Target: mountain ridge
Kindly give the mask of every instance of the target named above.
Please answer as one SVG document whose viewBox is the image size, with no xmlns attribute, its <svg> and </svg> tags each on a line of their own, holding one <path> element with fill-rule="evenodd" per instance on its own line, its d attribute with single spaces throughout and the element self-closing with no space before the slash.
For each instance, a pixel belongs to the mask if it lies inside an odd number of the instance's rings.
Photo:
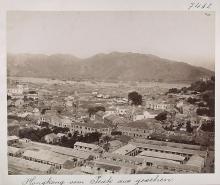
<svg viewBox="0 0 220 185">
<path fill-rule="evenodd" d="M 8 76 L 37 77 L 55 78 L 72 80 L 77 79 L 86 79 L 101 80 L 108 81 L 106 80 L 135 81 L 162 81 L 166 82 L 175 81 L 195 81 L 202 77 L 215 75 L 213 71 L 200 67 L 193 66 L 188 63 L 165 59 L 151 54 L 146 54 L 126 52 L 113 52 L 109 53 L 100 53 L 87 58 L 79 58 L 70 54 L 55 54 L 51 55 L 39 54 L 8 54 L 7 59 Z"/>
</svg>

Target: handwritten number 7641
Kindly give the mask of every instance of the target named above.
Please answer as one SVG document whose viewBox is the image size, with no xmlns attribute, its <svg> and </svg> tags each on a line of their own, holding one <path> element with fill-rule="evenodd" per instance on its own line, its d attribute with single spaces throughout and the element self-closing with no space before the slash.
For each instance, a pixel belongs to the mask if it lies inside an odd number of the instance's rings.
<svg viewBox="0 0 220 185">
<path fill-rule="evenodd" d="M 189 10 L 193 8 L 202 9 L 210 9 L 212 5 L 212 3 L 202 3 L 198 2 L 198 3 L 193 2 L 191 3 L 190 4 L 188 8 Z"/>
</svg>

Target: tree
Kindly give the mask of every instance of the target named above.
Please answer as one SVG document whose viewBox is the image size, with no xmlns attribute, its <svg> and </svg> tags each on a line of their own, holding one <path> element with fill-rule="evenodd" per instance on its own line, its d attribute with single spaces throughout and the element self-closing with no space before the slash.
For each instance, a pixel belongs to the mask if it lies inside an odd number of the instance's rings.
<svg viewBox="0 0 220 185">
<path fill-rule="evenodd" d="M 167 93 L 171 93 L 176 94 L 180 92 L 180 90 L 176 88 L 173 88 L 169 89 Z"/>
<path fill-rule="evenodd" d="M 138 92 L 134 91 L 132 93 L 131 91 L 128 95 L 128 100 L 132 102 L 130 103 L 133 105 L 142 105 L 142 94 L 141 96 Z"/>
<path fill-rule="evenodd" d="M 163 121 L 167 119 L 167 112 L 162 112 L 158 114 L 155 118 L 155 119 L 159 121 Z"/>
<path fill-rule="evenodd" d="M 58 133 L 64 133 L 70 131 L 69 128 L 66 127 L 62 128 L 64 127 L 60 127 L 54 126 L 53 129 L 53 133 L 57 134 Z"/>
<path fill-rule="evenodd" d="M 215 130 L 215 125 L 214 121 L 210 121 L 212 122 L 204 123 L 202 124 L 201 129 L 201 130 L 209 132 L 214 132 Z"/>
<path fill-rule="evenodd" d="M 7 100 L 13 99 L 11 97 L 11 96 L 7 95 Z"/>
<path fill-rule="evenodd" d="M 198 105 L 200 107 L 205 107 L 206 106 L 203 102 L 199 102 Z"/>
<path fill-rule="evenodd" d="M 107 143 L 109 142 L 111 138 L 108 136 L 104 136 L 103 139 L 104 142 Z"/>
<path fill-rule="evenodd" d="M 206 116 L 210 114 L 210 112 L 208 108 L 198 108 L 196 111 L 197 115 L 202 116 Z"/>
<path fill-rule="evenodd" d="M 101 137 L 102 133 L 96 132 L 92 132 L 94 133 L 88 133 L 84 135 L 86 136 L 79 138 L 81 137 L 77 138 L 80 139 L 78 140 L 82 142 L 91 143 L 99 141 L 100 137 Z"/>
<path fill-rule="evenodd" d="M 192 129 L 191 124 L 189 120 L 186 124 L 186 131 L 190 133 L 193 131 L 193 127 Z"/>
<path fill-rule="evenodd" d="M 215 76 L 212 76 L 211 79 L 214 83 L 215 81 Z"/>
<path fill-rule="evenodd" d="M 103 145 L 103 149 L 107 152 L 108 152 L 110 147 L 110 143 L 106 143 Z"/>
<path fill-rule="evenodd" d="M 90 155 L 89 156 L 87 160 L 90 161 L 94 160 L 94 156 Z"/>
<path fill-rule="evenodd" d="M 112 137 L 114 135 L 122 135 L 122 132 L 120 131 L 112 131 L 111 133 Z"/>
<path fill-rule="evenodd" d="M 190 97 L 187 99 L 187 103 L 188 102 L 191 104 L 195 104 L 198 100 L 198 99 Z"/>
</svg>

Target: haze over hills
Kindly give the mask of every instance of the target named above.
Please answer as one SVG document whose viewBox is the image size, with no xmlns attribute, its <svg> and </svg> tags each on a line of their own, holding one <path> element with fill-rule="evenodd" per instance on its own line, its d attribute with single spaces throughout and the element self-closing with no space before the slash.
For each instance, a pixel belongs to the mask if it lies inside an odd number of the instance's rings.
<svg viewBox="0 0 220 185">
<path fill-rule="evenodd" d="M 156 56 L 136 53 L 129 53 L 114 52 L 107 54 L 98 54 L 86 59 L 81 59 L 71 55 L 61 54 L 49 55 L 51 56 L 40 54 L 8 54 L 7 64 L 8 70 L 8 76 L 33 77 L 54 78 L 72 80 L 87 79 L 102 80 L 106 81 L 110 80 L 117 81 L 153 81 L 176 82 L 184 82 L 189 81 L 189 82 L 197 80 L 202 77 L 214 75 L 214 72 L 201 67 L 196 67 L 183 62 L 178 62 L 165 59 Z"/>
</svg>

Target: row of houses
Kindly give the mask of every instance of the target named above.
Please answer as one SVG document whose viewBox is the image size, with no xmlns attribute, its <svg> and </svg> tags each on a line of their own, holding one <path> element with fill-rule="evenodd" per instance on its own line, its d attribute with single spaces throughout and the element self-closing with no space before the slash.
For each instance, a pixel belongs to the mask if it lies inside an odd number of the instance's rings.
<svg viewBox="0 0 220 185">
<path fill-rule="evenodd" d="M 165 102 L 161 101 L 163 102 L 155 101 L 146 101 L 145 103 L 145 107 L 149 109 L 156 110 L 169 110 L 173 108 L 174 108 L 174 104 L 172 104 Z"/>
<path fill-rule="evenodd" d="M 170 173 L 201 173 L 205 165 L 205 161 L 207 156 L 207 152 L 205 151 L 196 150 L 167 146 L 163 146 L 155 144 L 154 145 L 150 144 L 138 143 L 134 142 L 130 142 L 130 143 L 118 149 L 111 153 L 106 153 L 103 158 L 107 160 L 118 162 L 122 162 L 124 163 L 138 166 L 140 171 L 148 166 L 148 170 L 152 168 L 153 169 L 161 170 L 165 172 L 166 171 Z"/>
<path fill-rule="evenodd" d="M 98 145 L 90 144 L 80 142 L 76 142 L 73 148 L 69 148 L 58 146 L 45 144 L 41 143 L 37 143 L 39 147 L 31 149 L 22 148 L 18 148 L 14 146 L 8 146 L 8 156 L 10 157 L 9 162 L 10 166 L 14 165 L 13 169 L 21 167 L 23 163 L 24 167 L 28 166 L 32 172 L 35 170 L 35 167 L 39 168 L 39 172 L 46 172 L 43 174 L 49 174 L 61 169 L 70 169 L 74 168 L 78 166 L 82 166 L 87 161 L 91 160 L 95 160 L 99 158 L 101 149 Z M 29 164 L 33 164 L 33 168 L 29 165 Z M 25 169 L 21 168 L 21 172 Z M 18 143 L 17 138 L 14 138 Z M 45 167 L 49 167 L 46 170 Z M 33 142 L 34 146 L 36 144 Z M 29 144 L 31 144 L 31 140 L 30 142 Z"/>
</svg>

